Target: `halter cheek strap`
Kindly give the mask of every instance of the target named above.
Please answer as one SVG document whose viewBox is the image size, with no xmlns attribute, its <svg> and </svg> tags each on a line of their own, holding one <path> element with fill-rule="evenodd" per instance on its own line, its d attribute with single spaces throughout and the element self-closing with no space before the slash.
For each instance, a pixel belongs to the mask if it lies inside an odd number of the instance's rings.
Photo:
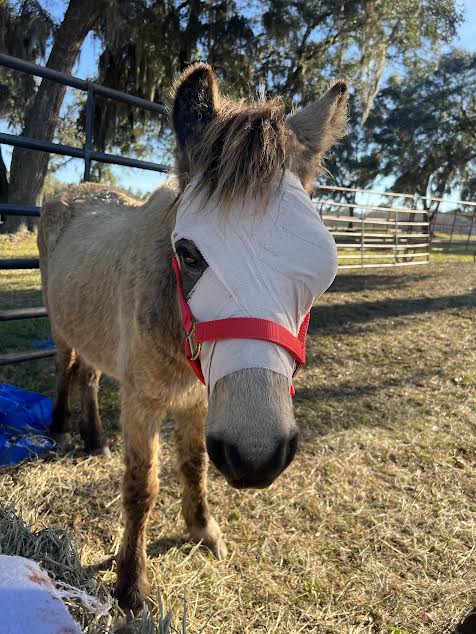
<svg viewBox="0 0 476 634">
<path fill-rule="evenodd" d="M 250 339 L 263 340 L 278 345 L 288 351 L 293 357 L 297 364 L 294 375 L 298 368 L 305 363 L 306 355 L 306 337 L 311 313 L 306 314 L 302 323 L 297 337 L 282 326 L 274 322 L 265 319 L 244 317 L 200 322 L 195 321 L 191 309 L 184 296 L 180 266 L 177 258 L 174 254 L 172 262 L 172 267 L 176 277 L 182 324 L 186 332 L 185 343 L 185 355 L 189 363 L 199 380 L 205 385 L 205 380 L 201 369 L 200 356 L 201 344 L 205 342 L 233 339 Z M 291 396 L 295 394 L 294 386 L 290 385 Z"/>
</svg>

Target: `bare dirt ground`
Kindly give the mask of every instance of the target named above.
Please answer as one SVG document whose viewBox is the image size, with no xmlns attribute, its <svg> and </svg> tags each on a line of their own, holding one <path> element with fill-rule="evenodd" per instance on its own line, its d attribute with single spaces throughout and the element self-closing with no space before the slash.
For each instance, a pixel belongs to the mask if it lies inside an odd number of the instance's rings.
<svg viewBox="0 0 476 634">
<path fill-rule="evenodd" d="M 163 427 L 161 489 L 149 528 L 149 570 L 154 593 L 159 587 L 166 607 L 173 609 L 178 628 L 184 590 L 187 594 L 188 630 L 192 634 L 310 633 L 323 634 L 468 634 L 476 632 L 476 623 L 467 616 L 476 602 L 476 269 L 471 258 L 435 258 L 429 267 L 343 272 L 312 313 L 308 350 L 308 367 L 297 377 L 295 407 L 302 434 L 300 450 L 292 465 L 268 491 L 234 492 L 212 469 L 209 486 L 211 506 L 225 533 L 230 554 L 228 561 L 216 562 L 207 551 L 188 542 L 184 534 L 173 454 L 173 422 L 167 421 Z M 100 564 L 117 551 L 121 524 L 120 488 L 122 453 L 116 384 L 105 378 L 102 387 L 102 413 L 113 447 L 112 460 L 86 457 L 79 450 L 62 457 L 26 463 L 0 474 L 0 500 L 13 502 L 35 526 L 58 525 L 69 530 L 81 549 L 84 565 Z M 38 273 L 0 273 L 0 308 L 38 303 Z M 52 394 L 54 385 L 53 362 L 47 360 L 1 369 L 0 380 Z M 1 325 L 0 342 L 2 351 L 26 345 L 33 338 L 47 336 L 47 324 L 42 321 Z M 32 247 L 28 240 L 1 241 L 1 255 L 27 255 Z M 114 580 L 114 566 L 105 564 L 96 575 L 111 587 Z"/>
</svg>

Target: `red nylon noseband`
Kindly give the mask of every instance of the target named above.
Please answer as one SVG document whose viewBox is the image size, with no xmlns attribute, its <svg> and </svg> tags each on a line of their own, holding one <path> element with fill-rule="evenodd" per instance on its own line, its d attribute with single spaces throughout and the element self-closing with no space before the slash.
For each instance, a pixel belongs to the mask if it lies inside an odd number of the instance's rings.
<svg viewBox="0 0 476 634">
<path fill-rule="evenodd" d="M 191 367 L 200 381 L 205 384 L 199 357 L 201 343 L 205 342 L 232 339 L 253 339 L 267 341 L 281 346 L 291 354 L 297 363 L 297 367 L 305 363 L 306 355 L 306 337 L 311 313 L 307 313 L 300 327 L 297 337 L 282 326 L 272 321 L 258 318 L 231 318 L 201 322 L 196 322 L 184 295 L 180 267 L 177 257 L 173 255 L 172 267 L 176 277 L 182 324 L 186 332 L 185 345 L 185 355 Z M 293 385 L 291 385 L 290 390 L 291 396 L 295 393 Z"/>
</svg>

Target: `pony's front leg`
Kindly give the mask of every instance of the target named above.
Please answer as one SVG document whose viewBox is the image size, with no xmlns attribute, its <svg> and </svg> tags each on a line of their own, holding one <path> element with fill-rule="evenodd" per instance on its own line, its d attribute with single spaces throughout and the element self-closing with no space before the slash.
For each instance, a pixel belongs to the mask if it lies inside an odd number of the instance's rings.
<svg viewBox="0 0 476 634">
<path fill-rule="evenodd" d="M 122 410 L 121 408 L 124 443 L 125 473 L 123 483 L 123 503 L 125 519 L 125 527 L 121 547 L 117 559 L 117 580 L 115 593 L 120 605 L 123 610 L 136 612 L 140 609 L 149 592 L 146 568 L 146 527 L 149 514 L 155 502 L 159 487 L 158 472 L 159 442 L 159 424 L 165 412 L 165 404 L 160 401 L 151 401 L 123 389 L 121 394 Z"/>
<path fill-rule="evenodd" d="M 215 555 L 219 559 L 226 558 L 227 550 L 220 528 L 214 518 L 210 515 L 207 499 L 207 481 L 208 459 L 206 448 L 205 437 L 206 406 L 203 398 L 200 394 L 198 401 L 184 406 L 177 406 L 172 409 L 176 423 L 176 433 L 178 462 L 179 470 L 183 486 L 182 501 L 182 511 L 188 531 L 194 541 L 202 541 Z"/>
</svg>

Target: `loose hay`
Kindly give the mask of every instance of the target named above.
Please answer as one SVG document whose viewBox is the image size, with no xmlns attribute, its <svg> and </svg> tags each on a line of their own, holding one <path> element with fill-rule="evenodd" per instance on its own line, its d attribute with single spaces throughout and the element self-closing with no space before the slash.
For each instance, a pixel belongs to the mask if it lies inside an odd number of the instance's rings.
<svg viewBox="0 0 476 634">
<path fill-rule="evenodd" d="M 96 581 L 87 575 L 80 562 L 79 556 L 68 533 L 64 529 L 47 527 L 35 533 L 15 511 L 15 507 L 11 506 L 0 506 L 0 554 L 21 556 L 35 561 L 56 580 L 61 581 L 78 589 L 90 592 L 96 588 Z"/>
<path fill-rule="evenodd" d="M 16 513 L 14 506 L 0 506 L 0 555 L 16 555 L 33 560 L 55 580 L 56 584 L 77 622 L 81 624 L 84 632 L 89 634 L 104 634 L 114 629 L 114 634 L 172 634 L 171 624 L 172 616 L 171 610 L 165 616 L 160 595 L 158 595 L 159 617 L 157 625 L 148 606 L 144 606 L 141 614 L 136 620 L 116 628 L 111 628 L 111 623 L 117 623 L 124 620 L 124 615 L 112 598 L 106 587 L 91 576 L 81 564 L 79 554 L 68 532 L 61 528 L 49 527 L 36 531 L 26 525 L 22 517 Z M 183 632 L 186 632 L 186 606 L 184 600 Z"/>
</svg>

